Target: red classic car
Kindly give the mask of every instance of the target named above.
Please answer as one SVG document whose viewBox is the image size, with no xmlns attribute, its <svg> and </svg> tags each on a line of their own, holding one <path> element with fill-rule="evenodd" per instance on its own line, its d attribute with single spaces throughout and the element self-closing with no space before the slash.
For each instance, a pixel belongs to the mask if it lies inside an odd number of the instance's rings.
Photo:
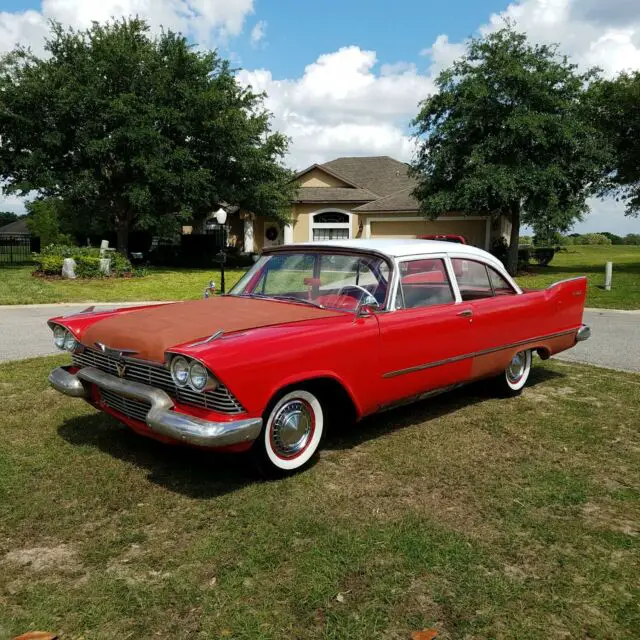
<svg viewBox="0 0 640 640">
<path fill-rule="evenodd" d="M 495 257 L 469 245 L 420 240 L 354 240 L 279 246 L 266 250 L 228 295 L 201 300 L 108 311 L 93 310 L 49 320 L 57 347 L 71 352 L 72 365 L 55 369 L 48 377 L 54 388 L 70 396 L 79 397 L 122 421 L 138 433 L 168 442 L 235 451 L 250 450 L 264 470 L 284 474 L 303 468 L 317 451 L 327 423 L 347 417 L 357 419 L 408 400 L 419 399 L 480 378 L 492 378 L 501 395 L 518 395 L 528 379 L 534 353 L 545 359 L 589 337 L 589 328 L 581 323 L 587 282 L 582 276 L 557 283 L 543 290 L 522 292 Z"/>
</svg>

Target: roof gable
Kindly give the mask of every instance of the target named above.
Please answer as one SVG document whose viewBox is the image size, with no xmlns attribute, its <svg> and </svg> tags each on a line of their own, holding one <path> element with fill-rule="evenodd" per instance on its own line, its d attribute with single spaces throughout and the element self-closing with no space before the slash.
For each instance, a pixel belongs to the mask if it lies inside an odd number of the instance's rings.
<svg viewBox="0 0 640 640">
<path fill-rule="evenodd" d="M 0 234 L 7 235 L 29 235 L 30 232 L 26 224 L 26 216 L 22 216 L 16 220 L 4 226 L 0 227 Z"/>
<path fill-rule="evenodd" d="M 331 168 L 321 164 L 313 164 L 295 175 L 292 181 L 300 183 L 302 188 L 304 178 L 309 178 L 309 177 L 319 173 L 325 174 L 329 179 L 327 182 L 327 187 L 335 187 L 360 188 L 360 185 L 357 184 L 345 177 L 332 170 Z M 322 185 L 309 182 L 308 187 L 321 187 Z"/>
<path fill-rule="evenodd" d="M 408 175 L 408 165 L 388 156 L 376 156 L 374 157 L 341 157 L 321 165 L 322 168 L 333 172 L 342 178 L 381 197 L 385 197 L 402 190 L 413 189 L 416 185 L 415 180 Z"/>
</svg>

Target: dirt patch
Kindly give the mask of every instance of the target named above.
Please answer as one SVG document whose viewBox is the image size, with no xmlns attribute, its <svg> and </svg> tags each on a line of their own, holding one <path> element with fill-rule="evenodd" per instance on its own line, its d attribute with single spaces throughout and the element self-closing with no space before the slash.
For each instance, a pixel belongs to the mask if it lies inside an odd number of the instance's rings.
<svg viewBox="0 0 640 640">
<path fill-rule="evenodd" d="M 63 544 L 55 547 L 37 547 L 11 551 L 4 556 L 3 563 L 27 569 L 34 572 L 47 572 L 51 571 L 68 573 L 77 571 L 81 568 L 77 558 L 76 552 L 68 545 Z"/>
</svg>

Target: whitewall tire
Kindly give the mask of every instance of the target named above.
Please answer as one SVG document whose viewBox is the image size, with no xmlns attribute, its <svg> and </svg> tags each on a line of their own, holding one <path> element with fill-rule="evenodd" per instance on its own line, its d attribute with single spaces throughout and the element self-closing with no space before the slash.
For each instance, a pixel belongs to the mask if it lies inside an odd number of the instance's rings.
<svg viewBox="0 0 640 640">
<path fill-rule="evenodd" d="M 324 431 L 324 414 L 321 403 L 315 395 L 305 389 L 298 389 L 287 393 L 272 403 L 265 413 L 265 423 L 261 434 L 253 446 L 259 467 L 268 475 L 285 475 L 296 472 L 307 465 L 318 450 Z"/>
<path fill-rule="evenodd" d="M 532 360 L 532 350 L 526 350 L 515 353 L 505 370 L 496 380 L 497 385 L 501 395 L 509 397 L 519 395 L 526 383 L 530 375 Z"/>
</svg>

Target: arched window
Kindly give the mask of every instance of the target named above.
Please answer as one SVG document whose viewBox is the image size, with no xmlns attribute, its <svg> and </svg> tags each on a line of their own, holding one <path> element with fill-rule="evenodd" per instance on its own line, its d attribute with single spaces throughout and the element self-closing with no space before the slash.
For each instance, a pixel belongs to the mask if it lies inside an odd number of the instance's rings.
<svg viewBox="0 0 640 640">
<path fill-rule="evenodd" d="M 310 228 L 310 232 L 311 240 L 316 241 L 347 239 L 351 238 L 351 214 L 347 212 L 332 210 L 322 210 L 311 215 Z"/>
</svg>

